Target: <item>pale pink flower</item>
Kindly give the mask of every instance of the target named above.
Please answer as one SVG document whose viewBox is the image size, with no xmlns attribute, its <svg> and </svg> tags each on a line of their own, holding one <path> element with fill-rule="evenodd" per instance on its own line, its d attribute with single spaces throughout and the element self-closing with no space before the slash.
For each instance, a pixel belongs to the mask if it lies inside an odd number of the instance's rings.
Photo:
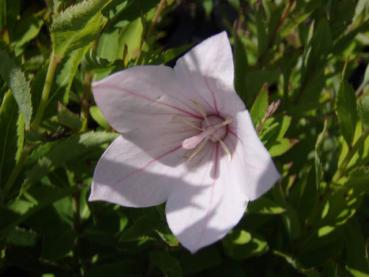
<svg viewBox="0 0 369 277">
<path fill-rule="evenodd" d="M 93 91 L 96 102 L 109 122 L 121 135 L 112 143 L 99 160 L 94 173 L 91 194 L 89 200 L 102 200 L 128 207 L 148 207 L 166 202 L 166 217 L 170 228 L 184 247 L 193 252 L 222 238 L 242 217 L 248 202 L 257 198 L 271 187 L 279 177 L 278 173 L 269 154 L 259 139 L 251 122 L 249 113 L 234 90 L 234 68 L 231 48 L 226 33 L 222 32 L 206 40 L 179 59 L 173 69 L 166 66 L 136 66 L 114 74 L 93 84 Z"/>
</svg>

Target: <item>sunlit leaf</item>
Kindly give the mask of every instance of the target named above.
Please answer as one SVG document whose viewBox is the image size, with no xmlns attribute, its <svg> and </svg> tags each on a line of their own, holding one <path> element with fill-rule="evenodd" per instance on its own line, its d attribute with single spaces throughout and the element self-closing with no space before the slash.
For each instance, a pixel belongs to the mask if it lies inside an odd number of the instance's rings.
<svg viewBox="0 0 369 277">
<path fill-rule="evenodd" d="M 91 0 L 85 0 L 75 5 L 68 8 L 55 16 L 50 31 L 53 44 L 53 49 L 56 55 L 62 57 L 71 51 L 85 46 L 94 40 L 106 22 L 105 17 L 101 14 L 101 10 L 111 1 Z"/>
</svg>

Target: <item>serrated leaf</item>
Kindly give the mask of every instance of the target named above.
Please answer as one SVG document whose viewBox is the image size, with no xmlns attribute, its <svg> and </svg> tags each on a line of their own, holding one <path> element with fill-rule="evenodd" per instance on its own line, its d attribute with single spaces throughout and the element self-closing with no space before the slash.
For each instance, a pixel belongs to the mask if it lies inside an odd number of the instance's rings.
<svg viewBox="0 0 369 277">
<path fill-rule="evenodd" d="M 35 245 L 36 243 L 37 235 L 34 231 L 30 230 L 23 229 L 23 228 L 16 227 L 10 232 L 9 232 L 6 238 L 6 243 L 13 246 L 27 247 L 31 247 Z"/>
<path fill-rule="evenodd" d="M 342 135 L 343 135 L 348 145 L 351 145 L 354 134 L 357 121 L 357 111 L 355 93 L 352 87 L 346 81 L 342 81 L 336 97 L 336 107 L 335 107 L 340 126 Z"/>
<path fill-rule="evenodd" d="M 30 85 L 21 69 L 17 66 L 14 60 L 8 52 L 0 47 L 0 75 L 7 84 L 11 90 L 17 103 L 19 110 L 19 112 L 23 115 L 26 127 L 27 129 L 30 124 L 32 113 L 32 104 L 30 90 Z"/>
<path fill-rule="evenodd" d="M 106 18 L 101 13 L 102 9 L 111 1 L 97 0 L 85 0 L 77 4 L 69 7 L 65 10 L 54 17 L 52 25 L 50 29 L 54 53 L 59 57 L 63 57 L 71 51 L 85 46 L 94 40 L 103 27 L 106 22 Z"/>
</svg>

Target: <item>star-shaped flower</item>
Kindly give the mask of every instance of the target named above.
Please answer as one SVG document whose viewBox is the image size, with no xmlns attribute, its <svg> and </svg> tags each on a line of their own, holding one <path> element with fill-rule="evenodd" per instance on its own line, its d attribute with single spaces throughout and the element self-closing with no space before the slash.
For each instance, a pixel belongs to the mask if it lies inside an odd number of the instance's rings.
<svg viewBox="0 0 369 277">
<path fill-rule="evenodd" d="M 234 69 L 231 49 L 227 34 L 223 32 L 204 41 L 178 60 L 174 68 L 163 66 L 136 66 L 114 74 L 93 84 L 93 91 L 96 102 L 109 122 L 121 135 L 112 143 L 99 160 L 94 173 L 90 200 L 102 200 L 128 207 L 148 207 L 166 202 L 166 216 L 170 228 L 184 247 L 193 252 L 222 238 L 242 217 L 248 202 L 257 198 L 271 187 L 279 177 L 278 173 L 269 154 L 259 139 L 252 124 L 249 113 L 234 90 Z"/>
</svg>

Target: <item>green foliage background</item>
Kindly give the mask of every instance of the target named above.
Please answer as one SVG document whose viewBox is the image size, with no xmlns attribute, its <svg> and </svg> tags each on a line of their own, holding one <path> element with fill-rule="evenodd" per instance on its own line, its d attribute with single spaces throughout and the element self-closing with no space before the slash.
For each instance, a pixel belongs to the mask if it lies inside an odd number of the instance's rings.
<svg viewBox="0 0 369 277">
<path fill-rule="evenodd" d="M 5 276 L 356 276 L 369 276 L 369 66 L 369 0 L 226 0 L 222 1 L 128 0 L 48 0 L 42 1 L 0 0 L 0 275 Z M 233 46 L 236 71 L 235 88 L 249 108 L 260 137 L 271 153 L 283 177 L 271 191 L 250 205 L 243 219 L 225 239 L 192 255 L 180 246 L 166 224 L 163 208 L 129 209 L 105 203 L 90 203 L 86 202 L 94 166 L 99 156 L 116 135 L 108 125 L 91 97 L 90 82 L 133 65 L 170 63 L 197 42 L 224 29 L 228 31 Z M 185 37 L 176 26 L 178 12 L 186 12 L 185 26 L 192 35 Z M 205 30 L 201 37 L 195 28 Z M 171 35 L 178 38 L 169 44 Z"/>
</svg>

